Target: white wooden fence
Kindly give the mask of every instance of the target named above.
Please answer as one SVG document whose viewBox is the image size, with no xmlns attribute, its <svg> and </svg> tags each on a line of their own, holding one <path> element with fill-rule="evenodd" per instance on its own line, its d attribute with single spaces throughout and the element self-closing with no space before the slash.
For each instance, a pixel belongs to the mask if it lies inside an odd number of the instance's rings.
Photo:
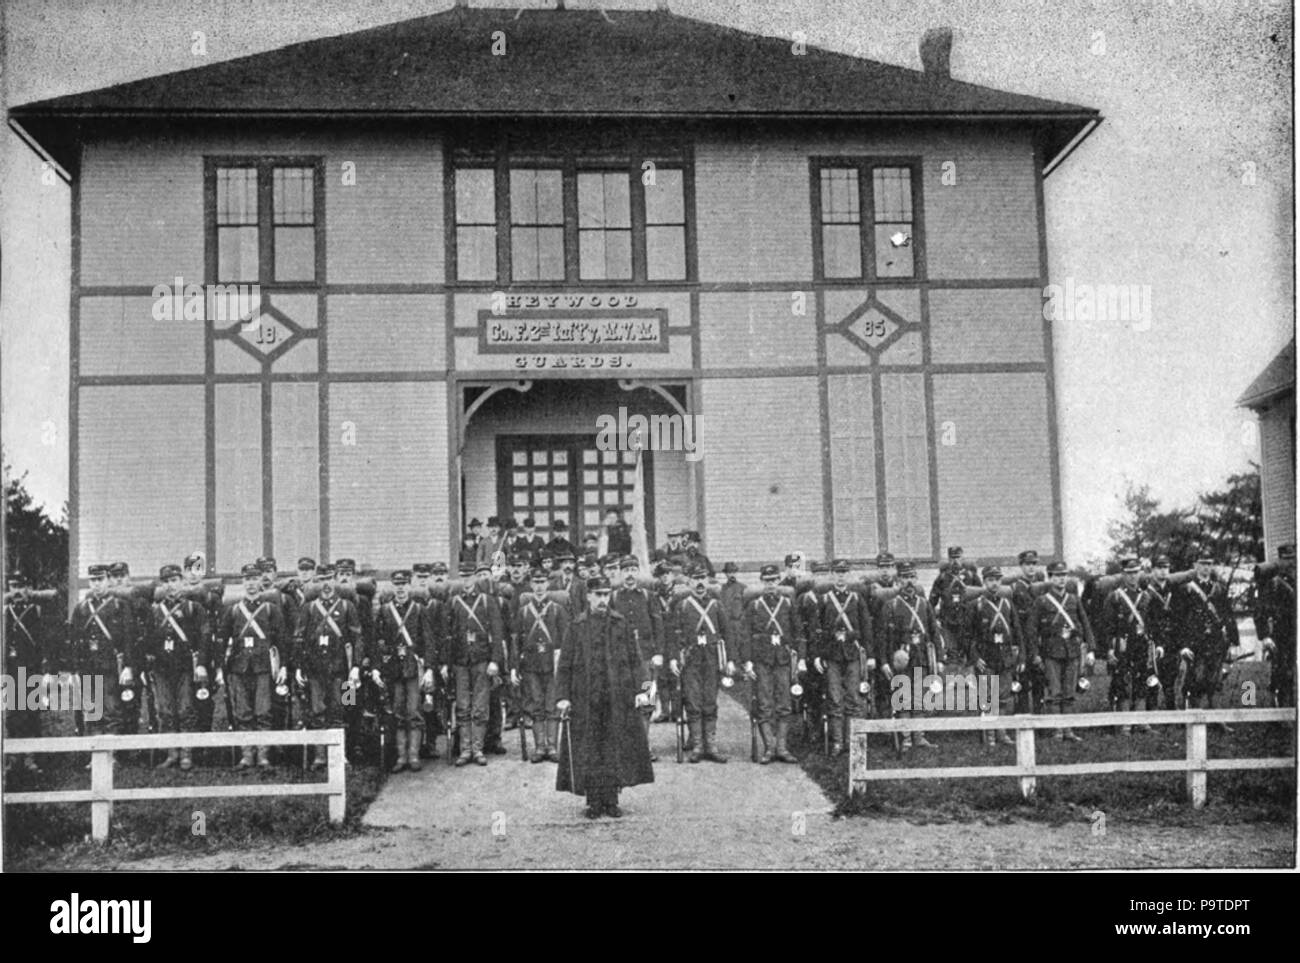
<svg viewBox="0 0 1300 963">
<path fill-rule="evenodd" d="M 329 821 L 334 825 L 343 821 L 346 805 L 346 794 L 343 728 L 322 730 L 233 731 L 4 739 L 3 750 L 5 755 L 91 752 L 91 789 L 74 790 L 3 792 L 3 804 L 91 803 L 92 838 L 102 842 L 108 839 L 113 802 L 120 801 L 233 797 L 327 795 Z M 327 780 L 323 782 L 271 783 L 262 782 L 221 785 L 122 787 L 114 786 L 113 752 L 135 750 L 231 747 L 327 745 Z"/>
<path fill-rule="evenodd" d="M 1188 798 L 1196 809 L 1206 802 L 1207 774 L 1212 771 L 1279 769 L 1296 770 L 1295 757 L 1208 759 L 1207 754 L 1206 725 L 1282 722 L 1294 725 L 1297 717 L 1295 708 L 1244 708 L 1222 710 L 1141 711 L 1054 715 L 1014 715 L 880 719 L 852 719 L 849 762 L 850 792 L 865 792 L 869 782 L 886 780 L 1019 777 L 1021 793 L 1027 799 L 1034 797 L 1038 777 L 1143 772 L 1186 772 Z M 1038 765 L 1035 758 L 1035 730 L 1110 728 L 1139 724 L 1186 726 L 1186 758 L 1171 759 L 1103 761 Z M 868 736 L 874 734 L 1000 730 L 1015 730 L 1016 758 L 1015 764 L 869 769 Z M 922 751 L 913 750 L 913 758 L 923 758 Z M 891 746 L 887 755 L 896 756 Z"/>
</svg>

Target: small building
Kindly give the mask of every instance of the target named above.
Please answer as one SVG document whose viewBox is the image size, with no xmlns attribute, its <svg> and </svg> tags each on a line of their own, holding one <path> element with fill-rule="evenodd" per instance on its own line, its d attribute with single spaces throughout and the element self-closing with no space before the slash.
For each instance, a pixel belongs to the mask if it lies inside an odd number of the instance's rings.
<svg viewBox="0 0 1300 963">
<path fill-rule="evenodd" d="M 1255 412 L 1258 417 L 1259 430 L 1261 489 L 1265 549 L 1269 560 L 1276 559 L 1277 545 L 1296 542 L 1296 460 L 1295 455 L 1296 423 L 1295 379 L 1296 369 L 1295 338 L 1274 358 L 1239 398 L 1237 404 Z"/>
<path fill-rule="evenodd" d="M 653 545 L 672 527 L 699 529 L 711 557 L 755 566 L 791 549 L 865 561 L 881 550 L 932 565 L 950 543 L 979 558 L 1010 563 L 1022 548 L 1061 552 L 1062 522 L 1052 332 L 1042 310 L 1048 259 L 1042 182 L 1101 120 L 1096 110 L 964 83 L 949 76 L 950 33 L 928 33 L 919 72 L 656 11 L 478 9 L 459 5 L 439 14 L 11 109 L 10 125 L 67 173 L 72 189 L 70 513 L 74 580 L 95 560 L 126 557 L 142 572 L 200 546 L 223 574 L 258 555 L 352 556 L 379 569 L 452 555 L 465 519 L 533 514 L 542 533 L 564 519 L 575 541 L 631 499 L 636 455 L 597 443 L 599 419 L 639 413 L 668 428 L 697 430 L 698 452 L 665 446 L 644 455 L 645 512 Z"/>
</svg>

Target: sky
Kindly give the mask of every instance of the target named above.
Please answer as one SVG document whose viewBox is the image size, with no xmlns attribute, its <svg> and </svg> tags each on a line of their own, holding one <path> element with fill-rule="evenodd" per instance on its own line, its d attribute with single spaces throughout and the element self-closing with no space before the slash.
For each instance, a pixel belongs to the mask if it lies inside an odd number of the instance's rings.
<svg viewBox="0 0 1300 963">
<path fill-rule="evenodd" d="M 918 39 L 931 26 L 953 27 L 952 74 L 959 80 L 1098 108 L 1106 120 L 1045 183 L 1050 280 L 1054 283 L 1133 285 L 1150 296 L 1150 323 L 1062 319 L 1054 322 L 1066 553 L 1075 560 L 1104 552 L 1106 531 L 1127 482 L 1146 483 L 1166 507 L 1186 504 L 1259 458 L 1254 418 L 1234 401 L 1294 333 L 1293 14 L 1288 4 L 1262 0 L 1122 2 L 995 0 L 775 0 L 670 0 L 676 13 L 773 36 L 806 35 L 808 44 L 919 70 Z M 439 0 L 4 0 L 0 94 L 9 105 L 196 66 L 192 33 L 204 32 L 207 63 L 432 13 L 452 5 Z M 0 436 L 7 460 L 39 501 L 59 510 L 67 496 L 69 190 L 11 130 L 0 133 Z M 610 2 L 605 9 L 654 7 L 654 2 Z M 499 0 L 497 6 L 550 6 Z M 602 5 L 570 0 L 571 7 Z"/>
</svg>

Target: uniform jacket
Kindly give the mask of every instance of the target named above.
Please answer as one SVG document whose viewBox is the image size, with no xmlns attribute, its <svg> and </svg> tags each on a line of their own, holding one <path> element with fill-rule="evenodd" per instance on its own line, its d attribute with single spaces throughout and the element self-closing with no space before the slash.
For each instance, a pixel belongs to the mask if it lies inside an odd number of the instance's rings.
<svg viewBox="0 0 1300 963">
<path fill-rule="evenodd" d="M 554 653 L 563 648 L 570 630 L 570 618 L 566 607 L 545 596 L 538 598 L 529 593 L 520 597 L 514 616 L 512 639 L 511 666 L 522 672 L 549 674 L 555 671 Z"/>
<path fill-rule="evenodd" d="M 980 583 L 977 575 L 972 581 L 972 572 L 969 568 L 947 565 L 939 574 L 932 586 L 928 599 L 941 625 L 953 630 L 960 630 L 965 620 L 965 591 L 967 587 L 979 587 Z"/>
<path fill-rule="evenodd" d="M 1022 636 L 1020 620 L 1011 601 L 994 593 L 985 592 L 968 604 L 963 632 L 966 650 L 975 658 L 983 660 L 992 672 L 1004 672 L 1028 661 Z"/>
<path fill-rule="evenodd" d="M 662 608 L 650 589 L 619 587 L 611 593 L 610 607 L 624 616 L 628 623 L 628 628 L 644 660 L 656 655 L 664 656 L 666 652 Z"/>
<path fill-rule="evenodd" d="M 733 639 L 730 624 L 719 600 L 706 594 L 701 601 L 692 593 L 676 601 L 666 628 L 667 641 L 676 648 L 670 655 L 685 651 L 685 664 L 690 665 L 701 659 L 708 659 L 717 664 L 721 653 L 723 660 L 735 658 L 728 649 L 728 642 Z"/>
<path fill-rule="evenodd" d="M 329 601 L 319 596 L 300 610 L 294 633 L 294 667 L 309 675 L 335 677 L 347 676 L 354 666 L 361 666 L 366 656 L 361 621 L 357 606 L 348 599 L 336 595 Z"/>
<path fill-rule="evenodd" d="M 546 542 L 540 536 L 535 534 L 530 538 L 522 536 L 516 542 L 516 551 L 527 555 L 531 564 L 535 565 L 540 561 L 540 554 L 546 547 Z"/>
<path fill-rule="evenodd" d="M 900 593 L 883 606 L 880 624 L 876 626 L 877 658 L 884 665 L 896 650 L 905 649 L 909 650 L 910 666 L 932 671 L 935 667 L 929 661 L 928 646 L 933 644 L 938 662 L 945 662 L 944 640 L 933 611 L 926 598 L 917 593 L 909 594 Z"/>
<path fill-rule="evenodd" d="M 654 778 L 646 732 L 634 704 L 635 696 L 649 679 L 645 665 L 630 634 L 627 621 L 616 611 L 602 613 L 584 612 L 572 621 L 570 634 L 562 649 L 556 677 L 556 701 L 565 700 L 572 702 L 567 737 L 561 736 L 556 789 L 582 795 L 593 789 L 612 789 L 653 782 Z"/>
<path fill-rule="evenodd" d="M 1293 661 L 1296 641 L 1296 596 L 1294 576 L 1284 573 L 1275 574 L 1266 584 L 1265 589 L 1260 595 L 1256 619 L 1257 631 L 1260 638 L 1272 638 L 1284 659 L 1288 654 Z"/>
<path fill-rule="evenodd" d="M 226 671 L 238 674 L 252 674 L 269 673 L 271 669 L 270 648 L 275 645 L 284 659 L 291 642 L 290 634 L 284 622 L 281 608 L 268 603 L 242 597 L 227 604 L 223 610 L 217 634 L 217 646 L 224 647 Z"/>
<path fill-rule="evenodd" d="M 1103 605 L 1104 634 L 1107 651 L 1119 657 L 1141 654 L 1144 659 L 1150 634 L 1143 608 L 1143 590 L 1137 587 L 1130 588 L 1120 585 L 1108 594 Z"/>
<path fill-rule="evenodd" d="M 1138 607 L 1146 623 L 1148 636 L 1158 645 L 1169 648 L 1173 640 L 1173 599 L 1175 585 L 1167 580 L 1162 584 L 1152 580 L 1146 584 L 1139 598 Z"/>
<path fill-rule="evenodd" d="M 377 615 L 376 634 L 376 649 L 379 660 L 378 668 L 384 680 L 393 680 L 418 678 L 425 667 L 431 667 L 435 660 L 434 639 L 426 635 L 425 605 L 411 597 L 403 604 L 394 598 L 382 604 Z"/>
<path fill-rule="evenodd" d="M 182 598 L 175 602 L 165 598 L 153 603 L 148 617 L 143 642 L 143 650 L 146 661 L 144 667 L 170 674 L 192 672 L 196 666 L 211 667 L 212 657 L 206 611 L 198 602 Z"/>
<path fill-rule="evenodd" d="M 480 663 L 496 662 L 499 667 L 506 667 L 505 633 L 499 603 L 494 595 L 477 591 L 473 593 L 457 593 L 447 600 L 447 631 L 438 661 L 444 665 L 469 666 Z"/>
<path fill-rule="evenodd" d="M 82 600 L 75 608 L 68 622 L 68 669 L 80 673 L 101 673 L 115 679 L 118 674 L 117 656 L 122 655 L 124 666 L 134 666 L 135 651 L 131 648 L 138 635 L 131 604 L 111 594 L 98 599 L 91 595 Z"/>
<path fill-rule="evenodd" d="M 1211 662 L 1223 660 L 1227 655 L 1228 648 L 1239 643 L 1237 626 L 1223 584 L 1215 580 L 1204 582 L 1197 580 L 1182 584 L 1175 593 L 1173 607 L 1177 638 L 1181 644 L 1191 649 L 1198 659 L 1204 658 Z"/>
<path fill-rule="evenodd" d="M 1090 650 L 1095 648 L 1090 624 L 1078 596 L 1071 592 L 1062 590 L 1059 594 L 1054 590 L 1050 589 L 1035 600 L 1032 612 L 1033 635 L 1028 639 L 1029 657 L 1040 656 L 1044 658 L 1067 659 L 1079 658 L 1079 641 L 1084 642 Z"/>
<path fill-rule="evenodd" d="M 750 601 L 744 610 L 743 631 L 738 641 L 739 661 L 769 666 L 790 666 L 792 650 L 796 662 L 807 656 L 807 640 L 804 626 L 793 600 L 784 594 L 777 593 L 770 597 L 764 594 Z"/>
<path fill-rule="evenodd" d="M 816 655 L 839 662 L 857 660 L 860 646 L 869 657 L 874 657 L 873 623 L 867 602 L 857 591 L 851 589 L 839 590 L 832 588 L 822 596 L 818 617 L 820 632 L 820 645 Z"/>
<path fill-rule="evenodd" d="M 55 661 L 45 645 L 45 639 L 42 607 L 33 600 L 19 597 L 8 599 L 5 603 L 5 669 L 12 677 L 20 666 L 36 672 L 44 673 L 51 670 Z"/>
<path fill-rule="evenodd" d="M 739 624 L 743 618 L 745 609 L 744 599 L 745 585 L 738 581 L 724 581 L 720 588 L 720 599 L 730 622 L 734 624 Z"/>
</svg>

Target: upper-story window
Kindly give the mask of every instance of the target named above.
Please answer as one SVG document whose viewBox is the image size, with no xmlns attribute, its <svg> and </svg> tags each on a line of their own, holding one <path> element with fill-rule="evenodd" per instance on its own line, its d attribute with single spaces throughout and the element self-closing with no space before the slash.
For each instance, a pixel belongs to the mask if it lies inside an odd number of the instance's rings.
<svg viewBox="0 0 1300 963">
<path fill-rule="evenodd" d="M 626 157 L 569 155 L 456 159 L 452 189 L 456 281 L 595 283 L 686 280 L 688 276 L 687 169 L 681 161 L 657 161 L 646 168 Z"/>
<path fill-rule="evenodd" d="M 217 282 L 310 283 L 317 281 L 318 227 L 318 173 L 315 164 L 264 160 L 217 162 L 212 165 L 211 191 L 213 244 Z"/>
<path fill-rule="evenodd" d="M 916 255 L 917 247 L 913 166 L 864 160 L 826 160 L 814 162 L 815 193 L 815 249 L 818 253 L 817 275 L 824 279 L 856 279 L 911 278 L 917 276 Z"/>
</svg>

